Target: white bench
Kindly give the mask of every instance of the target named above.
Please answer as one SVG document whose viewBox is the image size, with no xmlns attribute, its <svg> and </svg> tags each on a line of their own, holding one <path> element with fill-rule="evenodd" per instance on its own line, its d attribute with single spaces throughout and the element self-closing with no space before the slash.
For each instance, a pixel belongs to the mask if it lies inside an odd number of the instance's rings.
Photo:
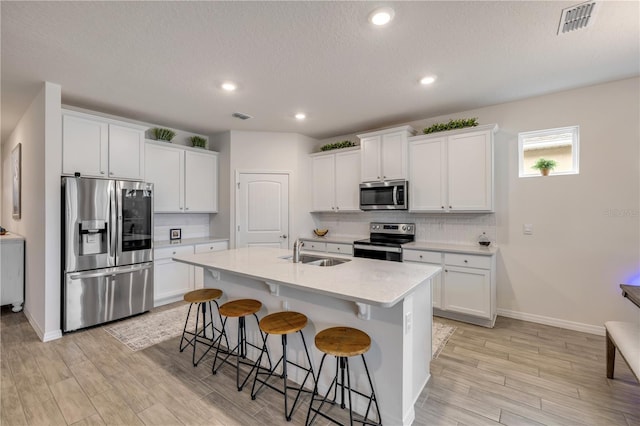
<svg viewBox="0 0 640 426">
<path fill-rule="evenodd" d="M 607 377 L 613 380 L 616 347 L 638 381 L 640 381 L 640 323 L 634 323 L 615 321 L 609 321 L 605 323 L 607 341 L 606 346 L 607 350 L 606 354 L 607 372 Z"/>
</svg>

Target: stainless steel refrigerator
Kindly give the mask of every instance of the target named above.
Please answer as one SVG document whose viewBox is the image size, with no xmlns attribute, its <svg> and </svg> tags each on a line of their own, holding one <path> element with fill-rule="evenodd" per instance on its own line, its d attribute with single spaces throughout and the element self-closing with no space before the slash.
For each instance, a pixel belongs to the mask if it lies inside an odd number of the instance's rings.
<svg viewBox="0 0 640 426">
<path fill-rule="evenodd" d="M 153 307 L 153 184 L 141 182 L 97 179 L 65 176 L 62 180 L 63 235 L 62 320 L 63 332 L 72 331 L 144 312 Z"/>
</svg>

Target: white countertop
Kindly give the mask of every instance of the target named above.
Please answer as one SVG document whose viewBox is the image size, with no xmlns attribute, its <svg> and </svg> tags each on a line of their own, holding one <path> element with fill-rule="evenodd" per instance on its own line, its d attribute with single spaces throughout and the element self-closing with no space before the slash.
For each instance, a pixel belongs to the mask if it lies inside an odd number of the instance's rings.
<svg viewBox="0 0 640 426">
<path fill-rule="evenodd" d="M 210 236 L 212 237 L 188 238 L 189 239 L 172 240 L 154 241 L 154 248 L 162 248 L 167 247 L 182 246 L 200 244 L 206 244 L 210 243 L 217 242 L 229 241 L 229 238 L 217 237 Z"/>
<path fill-rule="evenodd" d="M 493 245 L 486 247 L 478 245 L 473 245 L 453 244 L 422 241 L 417 241 L 410 243 L 402 244 L 403 249 L 427 250 L 456 253 L 474 254 L 490 256 L 494 255 L 498 252 L 498 248 Z M 329 243 L 342 243 L 351 244 L 355 241 L 369 238 L 369 236 L 327 236 L 323 237 L 312 236 L 304 237 L 300 237 L 301 240 L 322 242 Z"/>
<path fill-rule="evenodd" d="M 327 236 L 321 237 L 315 236 L 299 237 L 300 240 L 321 242 L 330 243 L 347 244 L 351 244 L 355 241 L 369 238 L 369 236 L 331 236 L 327 234 Z"/>
<path fill-rule="evenodd" d="M 476 245 L 463 245 L 440 243 L 434 243 L 422 241 L 415 241 L 417 242 L 407 243 L 402 245 L 403 249 L 426 250 L 456 253 L 475 254 L 479 255 L 492 256 L 498 252 L 498 247 L 491 245 L 487 247 Z"/>
<path fill-rule="evenodd" d="M 8 232 L 4 235 L 0 235 L 0 241 L 9 243 L 10 242 L 19 242 L 24 240 L 25 239 L 23 236 L 13 233 Z"/>
<path fill-rule="evenodd" d="M 177 256 L 173 260 L 201 267 L 228 272 L 275 284 L 279 284 L 355 302 L 384 307 L 391 307 L 400 301 L 426 280 L 439 273 L 442 268 L 423 264 L 391 262 L 360 258 L 354 258 L 335 255 L 329 256 L 346 258 L 352 261 L 335 266 L 325 267 L 292 262 L 281 257 L 292 255 L 290 250 L 261 247 L 250 247 L 216 252 Z"/>
</svg>

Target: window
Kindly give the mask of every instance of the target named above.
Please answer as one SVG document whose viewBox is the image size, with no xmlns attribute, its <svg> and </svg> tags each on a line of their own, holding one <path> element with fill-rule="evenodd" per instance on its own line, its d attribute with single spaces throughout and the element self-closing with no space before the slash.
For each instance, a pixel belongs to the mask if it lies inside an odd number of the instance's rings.
<svg viewBox="0 0 640 426">
<path fill-rule="evenodd" d="M 579 159 L 579 126 L 561 128 L 526 132 L 522 132 L 518 134 L 519 148 L 519 177 L 525 177 L 542 176 L 541 172 L 533 167 L 538 160 L 542 159 L 556 161 L 556 166 L 548 173 L 552 175 L 579 174 L 579 169 L 578 165 Z"/>
</svg>

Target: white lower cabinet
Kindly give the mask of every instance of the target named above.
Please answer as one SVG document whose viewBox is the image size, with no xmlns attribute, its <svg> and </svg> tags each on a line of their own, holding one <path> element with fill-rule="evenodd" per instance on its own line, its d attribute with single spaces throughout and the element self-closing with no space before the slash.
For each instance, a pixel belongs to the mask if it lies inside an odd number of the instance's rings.
<svg viewBox="0 0 640 426">
<path fill-rule="evenodd" d="M 432 292 L 434 315 L 440 316 L 488 327 L 493 327 L 496 317 L 496 310 L 495 255 L 488 256 L 458 253 L 439 252 L 416 250 L 403 250 L 403 261 L 418 262 L 441 266 L 444 271 L 432 281 Z"/>
<path fill-rule="evenodd" d="M 417 262 L 440 267 L 442 266 L 442 253 L 429 251 L 407 250 L 403 250 L 403 261 L 410 262 Z M 432 279 L 432 304 L 433 308 L 441 308 L 442 304 L 441 300 L 442 274 L 439 274 Z"/>
<path fill-rule="evenodd" d="M 205 244 L 199 244 L 195 245 L 195 254 L 219 251 L 228 250 L 228 241 L 219 241 Z M 204 272 L 203 268 L 198 267 L 194 267 L 194 283 L 196 289 L 204 287 Z"/>
<path fill-rule="evenodd" d="M 17 312 L 21 310 L 24 302 L 24 279 L 25 275 L 24 266 L 24 238 L 15 234 L 9 234 L 5 236 L 0 236 L 0 284 L 0 298 L 2 306 L 9 304 L 13 305 L 12 312 Z"/>
<path fill-rule="evenodd" d="M 193 245 L 182 246 L 154 249 L 154 306 L 159 306 L 174 302 L 182 299 L 185 293 L 194 289 L 194 267 L 183 263 L 173 261 L 172 257 L 181 255 L 194 254 L 194 249 Z"/>
</svg>

